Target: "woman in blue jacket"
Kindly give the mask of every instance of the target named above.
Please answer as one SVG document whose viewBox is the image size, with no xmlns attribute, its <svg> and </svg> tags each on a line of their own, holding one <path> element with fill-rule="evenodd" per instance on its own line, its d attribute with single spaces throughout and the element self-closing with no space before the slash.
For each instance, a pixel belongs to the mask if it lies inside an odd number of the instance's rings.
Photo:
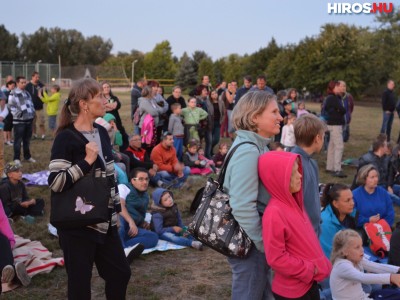
<svg viewBox="0 0 400 300">
<path fill-rule="evenodd" d="M 361 185 L 357 189 L 353 190 L 353 194 L 356 208 L 359 213 L 357 225 L 358 228 L 363 228 L 364 224 L 369 222 L 374 223 L 378 222 L 380 219 L 384 219 L 391 227 L 394 222 L 394 211 L 392 201 L 388 192 L 383 188 L 378 185 L 379 177 L 379 173 L 375 166 L 371 164 L 368 164 L 360 169 L 357 175 L 357 184 Z"/>
<path fill-rule="evenodd" d="M 331 253 L 334 235 L 339 231 L 345 229 L 355 229 L 356 225 L 353 196 L 349 187 L 343 184 L 337 183 L 336 184 L 328 183 L 323 190 L 322 201 L 322 205 L 324 208 L 321 213 L 322 222 L 321 227 L 320 244 L 325 254 L 329 259 Z"/>
</svg>

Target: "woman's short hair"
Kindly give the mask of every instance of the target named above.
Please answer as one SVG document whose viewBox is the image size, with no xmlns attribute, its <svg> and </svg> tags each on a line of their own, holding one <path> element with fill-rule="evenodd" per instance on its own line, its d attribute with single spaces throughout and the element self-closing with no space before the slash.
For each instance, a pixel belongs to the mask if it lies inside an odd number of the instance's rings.
<svg viewBox="0 0 400 300">
<path fill-rule="evenodd" d="M 366 181 L 366 179 L 371 171 L 374 170 L 377 172 L 377 173 L 379 177 L 379 172 L 377 168 L 372 164 L 368 164 L 360 168 L 360 169 L 357 174 L 356 183 L 359 185 L 365 185 Z"/>
<path fill-rule="evenodd" d="M 254 121 L 255 117 L 263 113 L 266 108 L 271 102 L 276 101 L 276 96 L 264 91 L 250 91 L 244 95 L 236 105 L 233 110 L 232 117 L 232 121 L 233 125 L 236 130 L 246 130 L 250 131 L 257 132 L 257 125 Z"/>
<path fill-rule="evenodd" d="M 177 89 L 183 90 L 182 89 L 178 84 L 176 87 L 175 85 L 172 89 L 172 93 L 173 92 Z"/>
</svg>

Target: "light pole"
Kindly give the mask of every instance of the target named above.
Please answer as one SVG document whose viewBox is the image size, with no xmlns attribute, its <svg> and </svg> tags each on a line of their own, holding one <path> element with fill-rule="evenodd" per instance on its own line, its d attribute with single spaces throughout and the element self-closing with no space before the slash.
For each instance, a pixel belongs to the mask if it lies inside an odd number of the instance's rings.
<svg viewBox="0 0 400 300">
<path fill-rule="evenodd" d="M 131 83 L 133 89 L 134 83 L 134 68 L 135 64 L 138 60 L 137 59 L 133 61 L 132 64 L 132 76 Z"/>
<path fill-rule="evenodd" d="M 42 61 L 43 60 L 38 60 L 36 63 L 36 71 L 40 73 L 39 70 L 39 65 Z"/>
</svg>

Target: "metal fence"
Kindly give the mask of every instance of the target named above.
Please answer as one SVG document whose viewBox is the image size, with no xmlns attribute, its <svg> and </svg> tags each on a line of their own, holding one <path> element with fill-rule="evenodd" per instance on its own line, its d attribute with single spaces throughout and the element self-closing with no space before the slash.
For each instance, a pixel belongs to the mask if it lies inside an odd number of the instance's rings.
<svg viewBox="0 0 400 300">
<path fill-rule="evenodd" d="M 61 71 L 58 64 L 51 64 L 39 62 L 35 63 L 13 62 L 7 61 L 0 61 L 0 75 L 1 83 L 5 84 L 5 77 L 11 74 L 14 78 L 18 76 L 23 76 L 30 80 L 32 73 L 35 71 L 39 72 L 41 81 L 46 84 L 49 85 L 53 83 L 60 83 Z"/>
</svg>

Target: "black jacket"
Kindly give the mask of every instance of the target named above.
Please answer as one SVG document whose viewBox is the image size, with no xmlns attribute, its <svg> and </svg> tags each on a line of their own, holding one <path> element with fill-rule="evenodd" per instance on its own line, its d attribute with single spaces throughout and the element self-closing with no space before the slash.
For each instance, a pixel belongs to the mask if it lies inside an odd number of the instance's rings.
<svg viewBox="0 0 400 300">
<path fill-rule="evenodd" d="M 327 118 L 327 125 L 344 125 L 345 123 L 345 118 L 346 111 L 345 107 L 344 107 L 341 99 L 337 96 L 333 94 L 329 94 L 325 100 L 325 106 L 324 108 L 325 114 Z"/>
<path fill-rule="evenodd" d="M 39 89 L 45 86 L 39 81 L 37 85 L 35 85 L 31 82 L 30 82 L 26 85 L 25 90 L 31 95 L 32 101 L 34 105 L 35 110 L 39 110 L 43 109 L 43 103 L 39 97 L 38 94 Z"/>
<path fill-rule="evenodd" d="M 394 112 L 396 105 L 396 96 L 393 90 L 386 89 L 383 93 L 382 96 L 382 109 L 383 111 L 387 111 Z"/>
</svg>

